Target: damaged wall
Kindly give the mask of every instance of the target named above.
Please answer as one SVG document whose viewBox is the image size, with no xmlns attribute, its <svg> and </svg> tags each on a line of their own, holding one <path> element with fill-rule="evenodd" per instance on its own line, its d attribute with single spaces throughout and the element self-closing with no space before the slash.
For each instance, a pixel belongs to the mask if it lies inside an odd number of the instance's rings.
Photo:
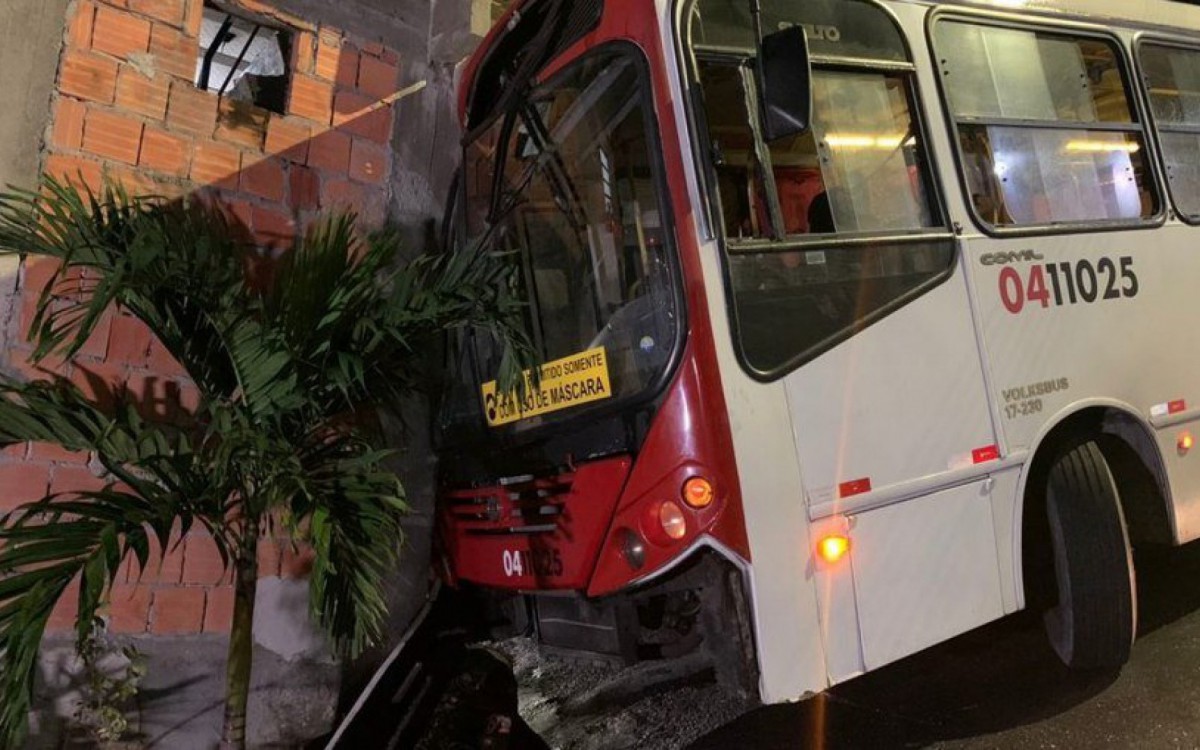
<svg viewBox="0 0 1200 750">
<path fill-rule="evenodd" d="M 39 170 L 96 188 L 108 176 L 134 191 L 175 197 L 195 193 L 218 196 L 229 204 L 261 244 L 287 249 L 309 221 L 332 210 L 353 209 L 371 226 L 391 222 L 403 228 L 411 252 L 423 251 L 433 239 L 459 153 L 453 87 L 459 63 L 490 24 L 493 0 L 220 0 L 217 6 L 290 34 L 290 78 L 285 110 L 278 113 L 200 90 L 195 85 L 204 0 L 5 0 L 0 5 L 0 96 L 11 105 L 0 118 L 0 181 L 31 186 Z M 165 552 L 162 568 L 124 571 L 106 613 L 112 632 L 147 638 L 227 634 L 232 610 L 232 587 L 210 538 L 193 530 Z M 89 392 L 122 388 L 166 415 L 195 403 L 196 389 L 138 320 L 115 312 L 108 315 L 74 364 L 48 363 Z M 307 555 L 276 539 L 264 539 L 260 547 L 261 584 L 256 624 L 260 645 L 278 659 L 324 659 L 323 646 L 306 622 Z M 393 626 L 399 633 L 424 591 L 432 516 L 432 466 L 422 404 L 417 402 L 397 438 L 403 449 L 399 468 L 414 507 L 405 554 L 415 563 L 396 585 Z M 60 490 L 93 488 L 105 481 L 91 457 L 26 444 L 0 452 L 0 511 Z M 0 368 L 23 377 L 44 376 L 29 366 L 25 335 L 37 295 L 52 269 L 40 264 L 0 264 Z M 50 629 L 65 633 L 74 620 L 71 594 L 54 614 Z"/>
</svg>

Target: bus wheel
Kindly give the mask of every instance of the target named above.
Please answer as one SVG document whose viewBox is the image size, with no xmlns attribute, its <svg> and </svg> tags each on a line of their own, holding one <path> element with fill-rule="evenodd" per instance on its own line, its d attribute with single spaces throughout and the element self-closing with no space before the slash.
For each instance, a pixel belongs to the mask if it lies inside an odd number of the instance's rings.
<svg viewBox="0 0 1200 750">
<path fill-rule="evenodd" d="M 1073 669 L 1115 668 L 1127 662 L 1136 628 L 1136 591 L 1129 542 L 1115 481 L 1101 451 L 1094 442 L 1085 442 L 1063 453 L 1050 468 L 1046 486 L 1046 503 L 1053 553 L 1058 602 L 1045 613 L 1044 622 L 1050 642 L 1064 664 Z"/>
</svg>

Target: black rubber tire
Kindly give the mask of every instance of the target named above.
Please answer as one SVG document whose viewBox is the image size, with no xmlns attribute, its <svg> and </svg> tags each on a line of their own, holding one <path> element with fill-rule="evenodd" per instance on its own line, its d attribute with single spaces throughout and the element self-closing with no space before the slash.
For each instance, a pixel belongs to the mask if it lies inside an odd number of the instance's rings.
<svg viewBox="0 0 1200 750">
<path fill-rule="evenodd" d="M 1136 631 L 1136 586 L 1128 536 L 1115 481 L 1100 448 L 1093 442 L 1085 442 L 1063 452 L 1051 467 L 1046 480 L 1046 506 L 1052 543 L 1058 602 L 1045 613 L 1044 621 L 1049 641 L 1064 664 L 1073 669 L 1103 669 L 1119 667 L 1127 661 Z"/>
</svg>

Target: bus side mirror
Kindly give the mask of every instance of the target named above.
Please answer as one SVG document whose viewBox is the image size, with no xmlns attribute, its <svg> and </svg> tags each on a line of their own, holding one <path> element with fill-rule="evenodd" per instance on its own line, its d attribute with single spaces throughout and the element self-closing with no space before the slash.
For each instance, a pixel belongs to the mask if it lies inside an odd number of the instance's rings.
<svg viewBox="0 0 1200 750">
<path fill-rule="evenodd" d="M 759 38 L 757 69 L 759 93 L 762 112 L 762 131 L 765 140 L 769 142 L 807 132 L 811 125 L 812 110 L 811 71 L 807 35 L 803 26 L 794 26 Z"/>
</svg>

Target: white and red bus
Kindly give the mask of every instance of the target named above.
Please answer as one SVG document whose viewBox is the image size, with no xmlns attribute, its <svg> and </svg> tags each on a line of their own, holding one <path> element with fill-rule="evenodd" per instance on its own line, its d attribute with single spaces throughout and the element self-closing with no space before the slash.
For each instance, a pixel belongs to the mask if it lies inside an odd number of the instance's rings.
<svg viewBox="0 0 1200 750">
<path fill-rule="evenodd" d="M 1192 321 L 1200 272 L 1200 7 L 1167 0 L 602 0 L 526 0 L 507 14 L 471 61 L 463 77 L 464 167 L 452 220 L 458 243 L 482 242 L 513 257 L 542 367 L 540 384 L 519 401 L 495 390 L 500 352 L 480 336 L 454 342 L 453 386 L 439 417 L 441 558 L 451 583 L 510 596 L 546 645 L 652 659 L 705 648 L 719 670 L 769 702 L 797 699 L 1024 608 L 1043 612 L 1051 643 L 1068 666 L 1113 666 L 1126 660 L 1137 626 L 1132 544 L 1189 542 L 1200 535 L 1200 457 L 1192 443 L 1200 408 L 1200 326 Z"/>
</svg>

